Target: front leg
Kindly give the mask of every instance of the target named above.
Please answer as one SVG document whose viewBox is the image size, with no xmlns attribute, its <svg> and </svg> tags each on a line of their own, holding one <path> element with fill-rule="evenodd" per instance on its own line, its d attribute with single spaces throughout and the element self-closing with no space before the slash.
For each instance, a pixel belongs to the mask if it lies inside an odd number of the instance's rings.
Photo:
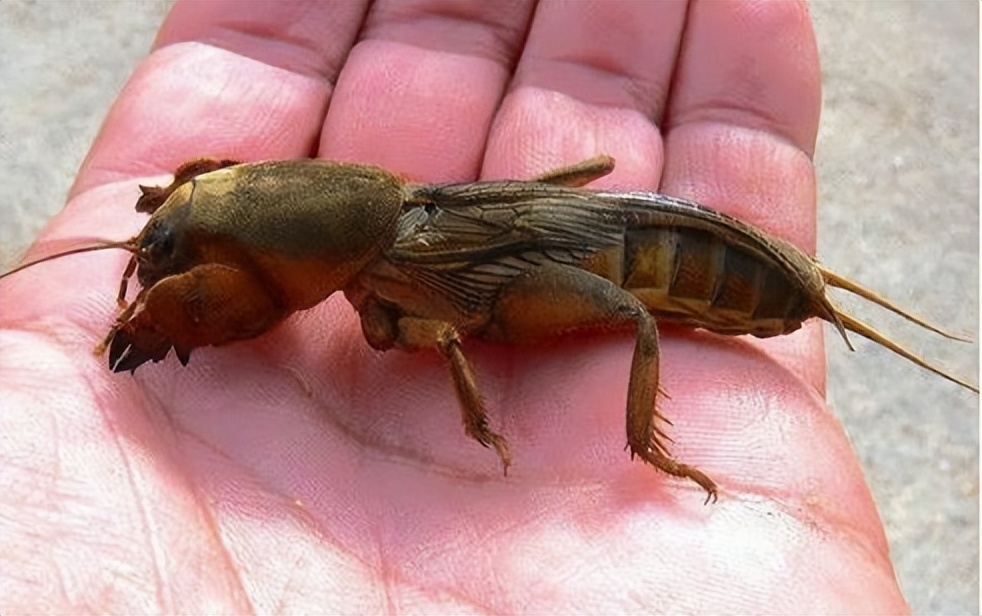
<svg viewBox="0 0 982 616">
<path fill-rule="evenodd" d="M 186 364 L 193 349 L 211 345 L 216 346 L 256 337 L 280 322 L 288 313 L 273 297 L 263 283 L 244 270 L 220 264 L 206 264 L 195 267 L 184 273 L 166 277 L 141 292 L 134 303 L 123 312 L 98 350 L 109 349 L 110 368 L 115 372 L 132 371 L 147 361 L 161 361 L 173 347 L 182 364 Z"/>
<path fill-rule="evenodd" d="M 158 209 L 177 188 L 197 176 L 241 163 L 237 161 L 225 159 L 220 160 L 207 158 L 200 158 L 183 163 L 174 173 L 174 179 L 169 186 L 148 186 L 140 185 L 141 195 L 135 207 L 137 212 L 152 214 Z"/>
</svg>

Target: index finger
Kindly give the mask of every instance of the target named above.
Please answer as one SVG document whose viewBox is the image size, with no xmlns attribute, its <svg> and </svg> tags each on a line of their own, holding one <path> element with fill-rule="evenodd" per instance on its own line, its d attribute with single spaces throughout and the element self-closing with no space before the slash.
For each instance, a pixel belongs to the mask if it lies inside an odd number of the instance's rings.
<svg viewBox="0 0 982 616">
<path fill-rule="evenodd" d="M 70 198 L 95 186 L 122 179 L 169 173 L 186 160 L 206 156 L 244 160 L 267 158 L 297 158 L 314 153 L 334 83 L 362 22 L 367 3 L 273 2 L 250 2 L 246 12 L 238 3 L 222 0 L 214 2 L 177 2 L 162 28 L 150 56 L 137 67 L 110 111 L 70 193 Z"/>
</svg>

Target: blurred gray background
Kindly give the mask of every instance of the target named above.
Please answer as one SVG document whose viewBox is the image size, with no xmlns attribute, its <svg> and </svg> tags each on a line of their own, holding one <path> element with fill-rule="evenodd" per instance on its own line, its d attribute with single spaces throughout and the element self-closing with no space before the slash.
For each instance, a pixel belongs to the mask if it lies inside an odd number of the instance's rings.
<svg viewBox="0 0 982 616">
<path fill-rule="evenodd" d="M 816 158 L 819 188 L 819 254 L 824 263 L 947 327 L 979 339 L 979 4 L 968 2 L 813 2 L 812 9 L 823 64 L 824 108 Z M 841 416 L 864 465 L 888 533 L 900 583 L 916 613 L 979 614 L 979 438 L 978 398 L 854 336 L 858 353 L 849 353 L 835 335 L 829 335 L 829 404 Z M 0 184 L 4 191 L 0 229 L 0 271 L 11 267 L 47 218 L 59 210 L 73 176 L 106 111 L 133 66 L 145 55 L 170 2 L 36 2 L 0 1 Z M 937 340 L 873 308 L 843 301 L 846 307 L 959 374 L 978 378 L 978 346 Z"/>
</svg>

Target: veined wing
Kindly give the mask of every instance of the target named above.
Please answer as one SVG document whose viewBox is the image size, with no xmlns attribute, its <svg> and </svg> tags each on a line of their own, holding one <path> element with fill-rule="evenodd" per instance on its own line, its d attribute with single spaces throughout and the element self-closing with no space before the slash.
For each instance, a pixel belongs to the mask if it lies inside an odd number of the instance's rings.
<svg viewBox="0 0 982 616">
<path fill-rule="evenodd" d="M 396 241 L 387 254 L 389 260 L 417 282 L 448 297 L 464 312 L 475 312 L 490 304 L 504 284 L 532 268 L 548 262 L 575 265 L 594 252 L 623 242 L 627 210 L 597 199 L 592 191 L 538 183 L 502 181 L 416 187 L 400 222 Z"/>
<path fill-rule="evenodd" d="M 405 213 L 400 221 L 396 242 L 388 254 L 391 261 L 414 280 L 451 298 L 458 307 L 469 312 L 488 306 L 504 283 L 538 265 L 549 262 L 575 265 L 598 250 L 623 245 L 627 230 L 659 226 L 686 228 L 705 231 L 733 246 L 775 264 L 792 275 L 809 270 L 810 259 L 790 244 L 719 212 L 690 201 L 650 192 L 613 192 L 574 188 L 536 182 L 501 181 L 410 187 Z"/>
</svg>

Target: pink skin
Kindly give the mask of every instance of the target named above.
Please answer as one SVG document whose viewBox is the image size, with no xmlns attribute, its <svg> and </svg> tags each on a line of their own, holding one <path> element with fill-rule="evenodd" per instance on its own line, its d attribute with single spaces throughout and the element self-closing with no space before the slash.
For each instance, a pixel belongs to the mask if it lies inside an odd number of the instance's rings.
<svg viewBox="0 0 982 616">
<path fill-rule="evenodd" d="M 0 532 L 3 602 L 7 611 L 320 612 L 694 612 L 898 613 L 908 610 L 895 581 L 880 520 L 843 431 L 825 404 L 821 327 L 765 342 L 662 328 L 662 409 L 673 421 L 674 454 L 708 473 L 722 486 L 718 504 L 705 506 L 700 488 L 628 459 L 623 413 L 633 338 L 629 333 L 580 336 L 526 349 L 466 344 L 489 404 L 492 426 L 509 437 L 515 462 L 504 479 L 496 457 L 464 436 L 445 366 L 435 355 L 376 354 L 363 341 L 353 312 L 339 295 L 250 343 L 196 351 L 186 369 L 172 357 L 129 374 L 112 374 L 90 351 L 114 318 L 114 293 L 127 255 L 107 251 L 56 261 L 3 281 L 0 331 L 3 493 Z M 158 36 L 156 51 L 140 65 L 112 110 L 77 179 L 68 206 L 41 238 L 131 237 L 146 219 L 132 212 L 139 183 L 163 182 L 179 162 L 203 155 L 251 160 L 313 156 L 382 164 L 421 182 L 525 176 L 604 152 L 617 158 L 618 168 L 601 186 L 657 190 L 702 201 L 814 249 L 815 184 L 811 159 L 819 113 L 819 68 L 806 7 L 787 3 L 487 4 L 423 2 L 244 4 L 179 2 Z"/>
</svg>

